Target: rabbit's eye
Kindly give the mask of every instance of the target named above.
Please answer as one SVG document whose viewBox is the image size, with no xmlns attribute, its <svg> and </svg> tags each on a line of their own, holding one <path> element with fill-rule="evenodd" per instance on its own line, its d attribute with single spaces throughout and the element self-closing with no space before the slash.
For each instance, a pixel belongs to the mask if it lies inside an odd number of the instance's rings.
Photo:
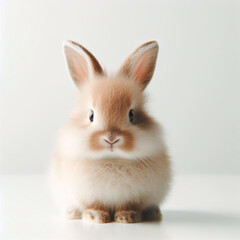
<svg viewBox="0 0 240 240">
<path fill-rule="evenodd" d="M 92 110 L 89 117 L 89 119 L 92 123 L 94 119 L 94 112 Z"/>
<path fill-rule="evenodd" d="M 129 111 L 129 121 L 132 122 L 133 122 L 134 117 L 134 113 L 132 109 Z"/>
</svg>

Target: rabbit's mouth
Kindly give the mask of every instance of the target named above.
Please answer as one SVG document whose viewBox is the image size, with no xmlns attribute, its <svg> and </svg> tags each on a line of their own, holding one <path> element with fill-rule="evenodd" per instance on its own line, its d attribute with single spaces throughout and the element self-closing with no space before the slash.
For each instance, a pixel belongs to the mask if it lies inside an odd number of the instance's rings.
<svg viewBox="0 0 240 240">
<path fill-rule="evenodd" d="M 107 150 L 111 152 L 114 152 L 116 150 L 116 146 L 110 145 L 106 147 Z"/>
</svg>

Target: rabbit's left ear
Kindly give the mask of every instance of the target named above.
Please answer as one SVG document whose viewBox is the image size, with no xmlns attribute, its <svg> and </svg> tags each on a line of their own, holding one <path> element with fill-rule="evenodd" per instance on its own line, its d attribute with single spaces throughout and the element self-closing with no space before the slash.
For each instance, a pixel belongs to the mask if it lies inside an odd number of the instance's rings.
<svg viewBox="0 0 240 240">
<path fill-rule="evenodd" d="M 126 59 L 121 68 L 119 72 L 129 77 L 134 79 L 138 84 L 140 84 L 142 89 L 143 89 L 147 86 L 151 79 L 153 75 L 155 68 L 158 52 L 158 43 L 155 41 L 151 41 L 144 44 L 139 47 Z"/>
</svg>

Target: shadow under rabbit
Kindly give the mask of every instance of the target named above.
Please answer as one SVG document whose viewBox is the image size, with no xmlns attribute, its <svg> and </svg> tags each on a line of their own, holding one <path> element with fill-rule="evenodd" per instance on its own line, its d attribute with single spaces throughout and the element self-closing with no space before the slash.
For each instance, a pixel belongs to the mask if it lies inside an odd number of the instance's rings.
<svg viewBox="0 0 240 240">
<path fill-rule="evenodd" d="M 208 212 L 204 211 L 202 212 L 198 211 L 194 211 L 186 210 L 188 211 L 182 210 L 165 210 L 167 211 L 163 211 L 163 218 L 162 222 L 168 224 L 168 223 L 189 224 L 199 224 L 197 223 L 212 225 L 216 224 L 225 225 L 230 225 L 234 226 L 235 225 L 239 225 L 240 227 L 240 216 L 221 213 Z"/>
</svg>

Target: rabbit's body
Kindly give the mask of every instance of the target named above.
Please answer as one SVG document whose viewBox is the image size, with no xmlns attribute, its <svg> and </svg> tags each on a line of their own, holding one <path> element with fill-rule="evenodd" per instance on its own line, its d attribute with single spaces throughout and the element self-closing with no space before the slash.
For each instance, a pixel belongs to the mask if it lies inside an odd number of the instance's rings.
<svg viewBox="0 0 240 240">
<path fill-rule="evenodd" d="M 161 127 L 147 114 L 144 108 L 144 96 L 142 92 L 145 85 L 137 83 L 124 73 L 125 68 L 113 77 L 109 77 L 101 73 L 98 63 L 94 62 L 94 69 L 99 69 L 100 73 L 90 77 L 81 83 L 80 93 L 78 98 L 76 111 L 61 131 L 55 153 L 52 170 L 56 195 L 59 200 L 64 211 L 73 218 L 81 217 L 99 222 L 109 222 L 113 213 L 115 221 L 122 222 L 136 222 L 141 220 L 141 215 L 147 209 L 153 209 L 150 214 L 155 213 L 156 217 L 160 216 L 157 207 L 165 197 L 168 190 L 171 172 L 166 147 L 163 140 Z M 78 84 L 79 76 L 89 71 L 83 69 L 79 73 L 75 68 L 75 62 L 69 62 L 68 58 L 76 54 L 76 47 L 68 44 L 66 48 L 70 53 L 67 58 L 71 76 Z M 85 61 L 85 67 L 89 70 L 89 62 Z M 84 56 L 78 61 L 84 65 Z M 87 50 L 80 46 L 81 50 Z M 94 61 L 90 56 L 90 61 Z"/>
<path fill-rule="evenodd" d="M 87 205 L 99 202 L 107 207 L 112 208 L 126 204 L 130 202 L 139 203 L 143 208 L 154 205 L 158 205 L 164 198 L 168 189 L 169 173 L 169 169 L 167 157 L 160 153 L 159 156 L 129 162 L 128 160 L 122 159 L 113 159 L 109 158 L 96 161 L 88 159 L 82 159 L 66 161 L 60 157 L 56 158 L 57 166 L 56 174 L 58 177 L 58 188 L 62 194 L 59 200 L 63 200 L 66 207 L 74 207 L 82 209 Z"/>
</svg>

